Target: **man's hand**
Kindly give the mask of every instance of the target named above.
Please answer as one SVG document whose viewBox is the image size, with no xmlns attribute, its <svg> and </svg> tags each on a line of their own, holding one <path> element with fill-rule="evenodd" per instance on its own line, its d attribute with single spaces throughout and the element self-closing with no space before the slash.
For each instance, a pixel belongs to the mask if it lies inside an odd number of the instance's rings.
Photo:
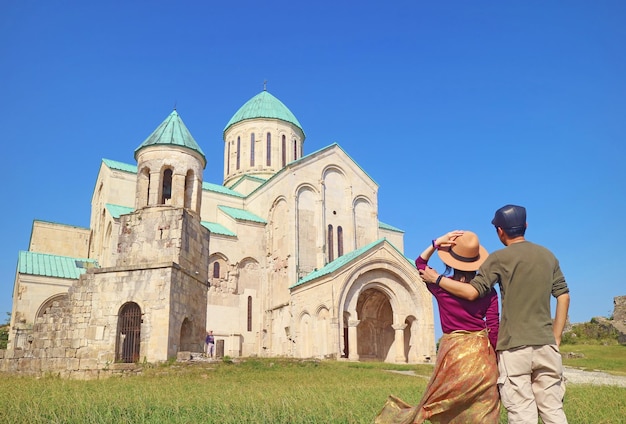
<svg viewBox="0 0 626 424">
<path fill-rule="evenodd" d="M 425 283 L 435 283 L 436 280 L 439 275 L 435 270 L 427 266 L 424 270 L 420 270 L 419 272 L 422 279 Z"/>
</svg>

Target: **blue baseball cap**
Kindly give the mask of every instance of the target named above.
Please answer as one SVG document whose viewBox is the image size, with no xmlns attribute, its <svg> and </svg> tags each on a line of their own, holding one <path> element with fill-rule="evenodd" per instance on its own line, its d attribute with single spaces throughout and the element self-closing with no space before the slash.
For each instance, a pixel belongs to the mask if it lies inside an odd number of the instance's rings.
<svg viewBox="0 0 626 424">
<path fill-rule="evenodd" d="M 524 207 L 515 205 L 506 205 L 497 210 L 493 219 L 491 222 L 494 226 L 506 229 L 515 229 L 525 227 L 526 223 L 526 210 Z"/>
</svg>

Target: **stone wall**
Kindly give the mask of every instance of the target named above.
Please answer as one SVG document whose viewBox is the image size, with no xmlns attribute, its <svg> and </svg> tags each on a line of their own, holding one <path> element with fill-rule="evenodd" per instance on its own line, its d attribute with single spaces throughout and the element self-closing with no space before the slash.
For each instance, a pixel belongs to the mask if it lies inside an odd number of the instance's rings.
<svg viewBox="0 0 626 424">
<path fill-rule="evenodd" d="M 620 344 L 626 344 L 626 296 L 619 296 L 614 298 L 613 326 L 617 329 L 619 333 L 618 340 Z"/>
</svg>

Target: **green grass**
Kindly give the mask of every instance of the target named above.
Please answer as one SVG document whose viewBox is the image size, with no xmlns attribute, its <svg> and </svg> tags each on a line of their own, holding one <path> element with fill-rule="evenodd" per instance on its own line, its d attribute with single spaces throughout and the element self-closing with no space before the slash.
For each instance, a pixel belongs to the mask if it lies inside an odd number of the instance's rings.
<svg viewBox="0 0 626 424">
<path fill-rule="evenodd" d="M 141 375 L 87 381 L 5 375 L 0 380 L 0 423 L 272 423 L 371 423 L 390 393 L 412 404 L 418 403 L 433 367 L 425 364 L 418 366 L 328 361 L 307 361 L 272 359 L 251 359 L 237 363 L 179 363 L 146 367 Z M 617 423 L 626 415 L 626 388 L 568 385 L 565 406 L 570 423 Z M 389 372 L 389 370 L 413 370 L 419 376 L 410 376 Z M 506 415 L 502 410 L 501 422 L 506 423 Z"/>
<path fill-rule="evenodd" d="M 622 345 L 599 345 L 584 344 L 566 345 L 560 345 L 560 350 L 564 358 L 563 361 L 564 365 L 586 370 L 599 370 L 616 375 L 626 376 L 626 346 Z M 566 357 L 569 352 L 576 354 L 582 354 L 582 357 L 569 359 Z"/>
</svg>

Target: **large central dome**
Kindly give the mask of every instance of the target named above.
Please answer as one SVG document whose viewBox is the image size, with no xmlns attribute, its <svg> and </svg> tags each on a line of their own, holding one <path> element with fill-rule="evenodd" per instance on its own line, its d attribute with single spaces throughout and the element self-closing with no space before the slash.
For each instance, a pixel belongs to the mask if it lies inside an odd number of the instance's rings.
<svg viewBox="0 0 626 424">
<path fill-rule="evenodd" d="M 292 124 L 296 126 L 304 133 L 302 127 L 292 112 L 279 100 L 268 92 L 264 90 L 252 98 L 241 107 L 232 117 L 224 129 L 224 133 L 233 125 L 244 120 L 262 118 L 272 118 L 281 120 Z"/>
</svg>

